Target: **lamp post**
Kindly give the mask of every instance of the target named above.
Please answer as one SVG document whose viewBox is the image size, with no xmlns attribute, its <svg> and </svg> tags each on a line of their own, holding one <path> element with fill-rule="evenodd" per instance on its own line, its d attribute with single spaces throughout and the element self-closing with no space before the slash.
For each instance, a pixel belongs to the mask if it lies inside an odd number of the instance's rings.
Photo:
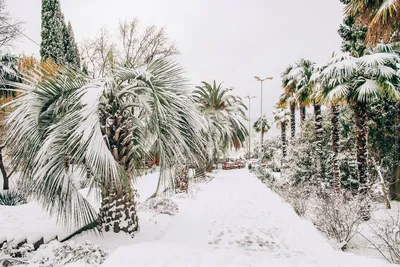
<svg viewBox="0 0 400 267">
<path fill-rule="evenodd" d="M 256 98 L 255 96 L 248 96 L 250 95 L 244 97 L 249 100 L 249 137 L 248 148 L 249 154 L 248 158 L 250 161 L 251 155 L 251 107 L 250 109 L 251 103 L 251 99 Z"/>
<path fill-rule="evenodd" d="M 263 124 L 263 109 L 262 102 L 263 98 L 262 96 L 263 82 L 266 80 L 272 80 L 273 78 L 274 77 L 269 77 L 262 79 L 260 77 L 256 76 L 254 76 L 255 79 L 261 83 L 261 129 L 263 129 L 264 125 Z M 263 142 L 264 132 L 261 130 L 260 151 L 260 164 L 262 164 L 263 152 Z"/>
</svg>

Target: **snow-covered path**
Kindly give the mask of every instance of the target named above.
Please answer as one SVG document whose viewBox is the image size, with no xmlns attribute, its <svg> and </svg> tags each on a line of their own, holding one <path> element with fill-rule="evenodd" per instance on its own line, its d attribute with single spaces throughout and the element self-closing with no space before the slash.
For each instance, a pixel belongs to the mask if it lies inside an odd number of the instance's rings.
<svg viewBox="0 0 400 267">
<path fill-rule="evenodd" d="M 116 266 L 122 267 L 135 265 L 140 266 L 270 266 L 300 267 L 307 266 L 339 267 L 356 266 L 390 266 L 384 262 L 374 259 L 360 257 L 334 250 L 319 233 L 310 222 L 300 219 L 289 206 L 251 174 L 246 169 L 231 171 L 222 171 L 218 173 L 216 178 L 199 193 L 195 201 L 189 204 L 172 220 L 171 225 L 160 240 L 123 247 L 116 250 L 106 261 L 103 265 L 111 267 Z"/>
</svg>

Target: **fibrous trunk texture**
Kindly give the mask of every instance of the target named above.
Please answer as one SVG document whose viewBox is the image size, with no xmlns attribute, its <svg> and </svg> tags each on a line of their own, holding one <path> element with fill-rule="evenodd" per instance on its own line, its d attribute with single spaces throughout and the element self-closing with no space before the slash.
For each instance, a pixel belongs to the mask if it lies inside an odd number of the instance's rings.
<svg viewBox="0 0 400 267">
<path fill-rule="evenodd" d="M 286 122 L 281 122 L 281 135 L 282 149 L 282 153 L 284 159 L 287 155 L 287 146 L 286 129 Z"/>
<path fill-rule="evenodd" d="M 397 139 L 397 140 L 394 146 L 393 145 L 393 149 L 395 164 L 393 171 L 392 180 L 390 188 L 391 198 L 394 200 L 400 200 L 400 103 L 398 103 L 396 109 L 395 125 L 396 129 L 395 128 Z"/>
<path fill-rule="evenodd" d="M 139 225 L 138 218 L 136 210 L 136 204 L 133 191 L 129 192 L 123 188 L 115 189 L 115 187 L 110 188 L 102 190 L 102 199 L 99 218 L 100 221 L 99 225 L 101 229 L 106 232 L 112 231 L 116 233 L 123 232 L 127 233 L 133 237 L 134 233 L 139 230 Z"/>
<path fill-rule="evenodd" d="M 316 143 L 318 159 L 317 160 L 317 171 L 316 175 L 317 181 L 320 185 L 324 178 L 322 165 L 323 157 L 323 127 L 322 122 L 321 107 L 320 105 L 315 103 L 314 106 L 315 126 Z"/>
<path fill-rule="evenodd" d="M 367 120 L 368 122 L 367 113 L 367 107 L 365 102 L 358 102 L 353 105 L 353 109 L 355 117 L 355 124 L 356 142 L 357 164 L 359 184 L 359 191 L 363 193 L 368 189 L 368 163 L 367 165 L 368 157 L 367 141 L 368 135 L 368 129 Z"/>
<path fill-rule="evenodd" d="M 332 134 L 332 139 L 333 161 L 333 172 L 334 180 L 333 185 L 334 189 L 338 192 L 339 191 L 341 186 L 340 169 L 339 155 L 340 137 L 339 113 L 339 106 L 334 104 L 331 108 L 331 112 Z"/>
<path fill-rule="evenodd" d="M 116 233 L 123 232 L 127 233 L 133 236 L 135 232 L 139 230 L 138 219 L 136 209 L 135 192 L 130 186 L 130 180 L 125 181 L 119 181 L 120 183 L 116 185 L 112 185 L 107 182 L 101 186 L 102 194 L 102 199 L 99 218 L 100 224 L 100 228 L 107 232 L 112 231 Z M 134 162 L 135 158 L 133 156 L 134 138 L 132 130 L 133 123 L 129 117 L 124 116 L 118 100 L 114 95 L 110 94 L 108 98 L 109 102 L 105 107 L 105 111 L 101 118 L 101 129 L 107 146 L 114 158 L 129 177 L 134 167 Z"/>
<path fill-rule="evenodd" d="M 295 128 L 296 130 L 295 123 L 296 123 L 295 120 L 295 111 L 296 105 L 295 107 L 295 102 L 291 102 L 290 105 L 290 115 L 291 131 L 291 140 L 294 140 L 295 136 Z"/>
<path fill-rule="evenodd" d="M 188 165 L 184 164 L 177 166 L 175 172 L 175 193 L 188 193 L 189 178 L 188 173 Z"/>
<path fill-rule="evenodd" d="M 301 127 L 305 126 L 304 125 L 304 124 L 306 117 L 306 107 L 303 105 L 301 105 L 300 108 L 300 117 Z"/>
</svg>

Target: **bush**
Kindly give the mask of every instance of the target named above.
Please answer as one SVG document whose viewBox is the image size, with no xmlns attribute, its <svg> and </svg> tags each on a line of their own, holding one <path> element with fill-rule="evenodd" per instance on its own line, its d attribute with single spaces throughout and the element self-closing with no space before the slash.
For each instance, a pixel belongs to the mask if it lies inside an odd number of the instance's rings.
<svg viewBox="0 0 400 267">
<path fill-rule="evenodd" d="M 0 191 L 0 205 L 7 206 L 15 206 L 28 203 L 25 197 L 25 196 L 18 191 L 12 190 L 3 190 L 5 191 Z"/>
<path fill-rule="evenodd" d="M 79 244 L 72 241 L 61 243 L 57 241 L 53 241 L 46 245 L 42 245 L 35 253 L 28 262 L 33 263 L 39 264 L 39 266 L 48 267 L 60 267 L 65 265 L 69 263 L 77 262 L 86 263 L 95 266 L 97 266 L 103 263 L 108 254 L 105 248 L 92 244 L 87 241 Z"/>
<path fill-rule="evenodd" d="M 287 202 L 292 206 L 297 215 L 301 216 L 299 217 L 304 217 L 309 207 L 309 199 L 312 194 L 312 192 L 311 187 L 306 188 L 308 187 L 301 185 L 297 186 L 293 186 L 287 185 L 286 190 L 282 192 L 282 196 L 285 200 Z"/>
<path fill-rule="evenodd" d="M 314 225 L 323 233 L 328 237 L 336 240 L 342 250 L 345 250 L 348 242 L 352 239 L 357 232 L 359 226 L 365 219 L 367 214 L 369 214 L 370 206 L 370 198 L 365 196 L 361 197 L 352 195 L 348 192 L 344 191 L 337 193 L 327 190 L 322 191 L 317 196 L 313 219 Z"/>
<path fill-rule="evenodd" d="M 274 178 L 271 172 L 267 169 L 260 167 L 258 167 L 254 169 L 254 173 L 260 180 L 264 182 L 265 181 L 274 181 Z"/>
<path fill-rule="evenodd" d="M 387 217 L 383 220 L 374 220 L 368 224 L 373 234 L 373 240 L 371 240 L 366 237 L 362 235 L 365 238 L 391 263 L 400 264 L 400 210 L 398 210 L 397 214 L 393 215 L 386 213 Z"/>
<path fill-rule="evenodd" d="M 17 246 L 19 245 L 15 242 L 7 242 L 1 247 L 0 252 L 0 258 L 6 258 L 6 256 L 8 256 L 14 258 L 25 258 L 30 255 L 28 254 L 34 250 L 34 248 L 32 244 L 24 244 L 21 246 Z"/>
</svg>

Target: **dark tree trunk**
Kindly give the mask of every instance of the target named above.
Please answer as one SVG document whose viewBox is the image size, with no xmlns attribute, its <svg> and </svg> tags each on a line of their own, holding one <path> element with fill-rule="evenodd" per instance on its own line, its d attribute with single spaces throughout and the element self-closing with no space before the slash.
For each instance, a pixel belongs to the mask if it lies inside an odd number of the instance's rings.
<svg viewBox="0 0 400 267">
<path fill-rule="evenodd" d="M 391 181 L 390 192 L 391 198 L 394 200 L 400 200 L 400 103 L 397 103 L 396 110 L 395 122 L 397 141 L 393 147 L 394 151 L 393 150 L 394 156 L 394 161 L 395 165 L 393 169 L 392 182 Z"/>
<path fill-rule="evenodd" d="M 102 190 L 102 199 L 99 218 L 100 222 L 99 224 L 102 230 L 106 232 L 112 231 L 116 233 L 123 232 L 127 233 L 133 237 L 134 233 L 139 230 L 139 225 L 138 218 L 136 210 L 136 203 L 134 197 L 134 190 L 128 190 L 122 187 L 117 190 L 114 187 L 110 188 L 103 187 Z"/>
<path fill-rule="evenodd" d="M 175 193 L 188 193 L 189 178 L 188 175 L 188 166 L 185 164 L 184 164 L 176 167 L 175 176 Z"/>
<path fill-rule="evenodd" d="M 368 122 L 367 113 L 367 108 L 366 103 L 362 102 L 357 102 L 353 105 L 353 109 L 355 118 L 356 148 L 357 158 L 357 164 L 359 184 L 359 192 L 365 192 L 368 188 L 368 163 L 367 165 L 368 155 L 367 143 L 368 133 L 368 129 L 367 120 Z"/>
<path fill-rule="evenodd" d="M 301 104 L 300 107 L 300 117 L 301 127 L 305 126 L 304 125 L 304 124 L 306 117 L 306 108 L 305 106 Z"/>
<path fill-rule="evenodd" d="M 283 158 L 286 158 L 287 154 L 287 146 L 286 129 L 286 122 L 281 122 L 281 136 L 282 148 L 282 152 Z"/>
<path fill-rule="evenodd" d="M 291 140 L 294 140 L 295 136 L 296 127 L 295 123 L 296 125 L 295 118 L 295 111 L 296 105 L 295 107 L 295 102 L 291 102 L 290 105 L 290 115 L 291 131 Z"/>
<path fill-rule="evenodd" d="M 3 178 L 3 190 L 9 190 L 9 178 L 6 171 L 3 161 L 3 157 L 2 153 L 3 153 L 4 146 L 1 146 L 0 149 L 0 170 L 2 174 Z"/>
<path fill-rule="evenodd" d="M 319 184 L 323 181 L 324 177 L 322 164 L 323 160 L 323 124 L 321 112 L 321 107 L 318 103 L 314 103 L 314 110 L 315 124 L 315 128 L 316 142 L 318 159 L 317 160 L 317 170 L 316 177 Z"/>
<path fill-rule="evenodd" d="M 331 112 L 332 134 L 332 139 L 333 161 L 333 174 L 334 178 L 333 185 L 334 189 L 338 192 L 340 189 L 341 185 L 340 168 L 339 156 L 340 136 L 339 114 L 339 105 L 333 105 L 331 108 Z"/>
<path fill-rule="evenodd" d="M 99 228 L 107 232 L 112 231 L 116 233 L 123 232 L 127 233 L 132 236 L 139 230 L 138 216 L 136 211 L 135 190 L 131 188 L 129 177 L 126 181 L 120 181 L 120 184 L 113 185 L 104 183 L 101 187 L 102 194 L 102 199 L 99 217 Z M 115 101 L 114 95 L 110 95 L 106 109 L 106 115 L 101 117 L 101 128 L 103 135 L 107 138 L 106 143 L 115 160 L 130 178 L 134 164 L 135 157 L 131 156 L 131 148 L 135 145 L 132 136 L 132 131 L 129 126 L 132 122 L 128 118 L 121 115 L 120 112 L 121 108 L 118 101 Z M 115 113 L 115 105 L 118 105 Z M 155 155 L 156 160 L 159 157 Z M 91 174 L 87 173 L 88 177 Z"/>
</svg>

